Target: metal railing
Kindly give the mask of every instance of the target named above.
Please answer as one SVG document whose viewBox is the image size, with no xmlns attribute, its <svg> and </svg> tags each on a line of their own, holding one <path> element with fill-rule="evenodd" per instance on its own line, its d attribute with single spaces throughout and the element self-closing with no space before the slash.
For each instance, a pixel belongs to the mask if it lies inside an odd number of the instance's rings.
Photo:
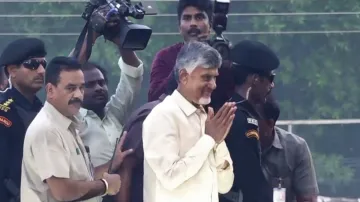
<svg viewBox="0 0 360 202">
<path fill-rule="evenodd" d="M 340 198 L 330 197 L 320 196 L 317 198 L 317 202 L 360 202 L 360 198 Z"/>
<path fill-rule="evenodd" d="M 283 120 L 277 121 L 276 125 L 281 126 L 287 126 L 287 130 L 290 132 L 293 132 L 293 126 L 296 125 L 329 125 L 350 124 L 360 124 L 360 119 L 321 119 L 319 120 Z M 334 197 L 318 196 L 317 201 L 318 202 L 360 202 L 360 198 L 340 198 Z"/>
<path fill-rule="evenodd" d="M 75 3 L 88 2 L 88 0 L 0 0 L 0 3 L 6 2 L 7 3 L 46 3 L 54 2 L 58 3 L 67 2 Z M 282 2 L 287 1 L 289 0 L 231 0 L 234 2 Z M 143 3 L 145 1 L 150 2 L 176 2 L 179 0 L 142 0 Z"/>
<path fill-rule="evenodd" d="M 360 124 L 360 119 L 322 119 L 320 120 L 283 120 L 277 121 L 276 125 L 283 126 L 287 126 L 289 132 L 292 132 L 293 130 L 293 126 L 296 125 L 329 125 L 348 124 Z"/>
<path fill-rule="evenodd" d="M 337 15 L 335 16 L 344 15 L 360 15 L 360 11 L 350 12 L 345 11 L 341 12 L 271 12 L 265 13 L 261 12 L 255 13 L 239 13 L 233 12 L 228 14 L 228 16 L 251 16 L 249 17 L 258 16 L 322 16 L 326 16 Z M 18 13 L 20 14 L 0 14 L 1 19 L 2 18 L 77 18 L 81 17 L 81 14 L 22 14 Z M 177 13 L 157 13 L 159 14 L 148 16 L 149 17 L 177 17 Z"/>
</svg>

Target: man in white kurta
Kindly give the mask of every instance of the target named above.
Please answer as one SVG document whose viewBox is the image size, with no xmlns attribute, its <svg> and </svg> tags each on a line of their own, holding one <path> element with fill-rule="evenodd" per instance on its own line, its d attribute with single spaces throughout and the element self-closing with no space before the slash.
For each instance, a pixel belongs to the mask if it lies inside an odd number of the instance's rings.
<svg viewBox="0 0 360 202">
<path fill-rule="evenodd" d="M 207 118 L 207 114 L 201 106 L 204 100 L 208 99 L 209 94 L 201 95 L 199 101 L 195 104 L 189 101 L 190 97 L 196 97 L 196 93 L 205 91 L 195 91 L 193 95 L 186 98 L 180 93 L 178 88 L 173 94 L 165 98 L 165 100 L 156 106 L 148 116 L 143 124 L 144 169 L 144 202 L 218 202 L 218 193 L 225 193 L 229 191 L 232 185 L 234 177 L 232 163 L 228 150 L 224 141 L 217 145 L 214 138 L 205 133 L 205 122 Z M 205 63 L 210 58 L 203 58 L 207 55 L 212 56 L 214 50 L 204 45 L 199 45 L 198 42 L 194 45 L 184 45 L 184 50 L 180 51 L 176 67 L 181 68 L 182 61 L 191 61 L 186 57 L 191 57 L 196 58 L 197 53 L 203 51 L 205 56 L 198 56 L 199 62 L 205 62 L 204 64 L 194 62 L 202 66 L 219 67 L 219 64 L 213 65 L 214 61 L 209 61 L 210 64 Z M 213 77 L 206 82 L 185 82 L 193 87 L 206 90 L 205 86 L 210 86 L 215 85 L 212 89 L 216 87 Z M 200 68 L 199 71 L 195 70 L 191 74 L 195 77 L 203 71 L 211 71 L 206 68 Z M 183 87 L 189 90 L 189 95 L 192 88 Z M 185 79 L 180 75 L 180 79 Z M 179 87 L 182 85 L 180 80 Z M 220 57 L 220 55 L 216 54 L 214 55 Z M 180 60 L 179 57 L 185 57 Z M 190 65 L 186 63 L 182 65 Z M 186 71 L 191 72 L 191 69 Z"/>
</svg>

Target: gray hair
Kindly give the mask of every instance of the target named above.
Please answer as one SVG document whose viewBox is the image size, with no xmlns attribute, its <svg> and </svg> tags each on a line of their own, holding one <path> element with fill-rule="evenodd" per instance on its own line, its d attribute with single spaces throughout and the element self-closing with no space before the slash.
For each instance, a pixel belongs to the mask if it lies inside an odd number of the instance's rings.
<svg viewBox="0 0 360 202">
<path fill-rule="evenodd" d="M 176 61 L 175 68 L 175 77 L 179 83 L 179 74 L 180 70 L 184 69 L 190 74 L 195 68 L 200 66 L 203 68 L 220 68 L 222 63 L 222 58 L 219 52 L 215 49 L 204 42 L 193 41 L 184 44 L 184 45 L 178 54 Z"/>
</svg>

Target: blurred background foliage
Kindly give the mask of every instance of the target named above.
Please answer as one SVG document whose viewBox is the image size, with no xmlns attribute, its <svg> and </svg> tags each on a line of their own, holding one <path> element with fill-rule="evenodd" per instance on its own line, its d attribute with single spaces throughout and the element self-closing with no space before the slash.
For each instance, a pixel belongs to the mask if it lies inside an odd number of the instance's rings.
<svg viewBox="0 0 360 202">
<path fill-rule="evenodd" d="M 360 64 L 359 55 L 360 49 L 360 25 L 359 21 L 360 7 L 360 0 L 261 0 L 257 1 L 243 0 L 238 1 L 232 0 L 226 37 L 235 43 L 244 39 L 252 39 L 261 41 L 275 50 L 281 58 L 281 67 L 277 73 L 275 93 L 281 105 L 281 120 L 310 119 L 347 119 L 360 117 L 360 90 L 359 86 Z M 0 21 L 1 25 L 0 51 L 11 41 L 18 38 L 31 35 L 40 38 L 45 41 L 48 52 L 48 59 L 58 55 L 68 55 L 75 44 L 79 34 L 85 22 L 80 16 L 85 6 L 85 2 L 24 2 L 0 2 Z M 359 125 L 355 125 L 295 126 L 292 131 L 306 139 L 313 153 L 321 194 L 331 196 L 360 197 L 360 146 Z M 149 83 L 149 72 L 154 55 L 160 49 L 182 40 L 178 33 L 178 26 L 176 14 L 177 1 L 163 1 L 159 0 L 155 2 L 159 9 L 159 16 L 147 16 L 142 20 L 136 22 L 150 26 L 154 32 L 150 42 L 145 50 L 137 52 L 145 64 L 146 71 L 141 96 L 138 101 L 137 106 L 146 102 Z M 109 88 L 113 92 L 118 81 L 119 70 L 117 66 L 118 52 L 114 45 L 100 38 L 93 49 L 92 60 L 111 70 L 110 84 Z M 44 99 L 44 92 L 39 94 Z"/>
</svg>

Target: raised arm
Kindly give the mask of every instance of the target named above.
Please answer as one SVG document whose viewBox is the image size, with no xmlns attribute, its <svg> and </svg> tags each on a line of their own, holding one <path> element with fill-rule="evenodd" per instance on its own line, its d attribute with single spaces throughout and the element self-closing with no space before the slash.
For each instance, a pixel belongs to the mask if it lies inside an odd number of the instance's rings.
<svg viewBox="0 0 360 202">
<path fill-rule="evenodd" d="M 96 40 L 100 35 L 100 34 L 94 32 L 90 35 L 92 35 L 91 45 L 89 47 L 87 43 L 88 37 L 88 32 L 85 36 L 80 50 L 78 50 L 78 54 L 77 59 L 81 64 L 84 64 L 90 58 L 91 54 L 89 55 L 86 54 L 88 48 L 92 49 L 92 46 L 95 44 Z M 76 55 L 75 48 L 70 52 L 69 57 L 75 57 Z"/>
<path fill-rule="evenodd" d="M 141 85 L 143 78 L 143 64 L 141 63 L 138 67 L 134 67 L 129 65 L 124 62 L 122 58 L 120 58 L 118 64 L 121 70 L 120 79 L 114 95 L 112 95 L 109 101 L 106 106 L 107 113 L 112 113 L 116 118 L 123 125 L 132 108 L 136 98 L 139 93 Z"/>
<path fill-rule="evenodd" d="M 120 53 L 122 57 L 119 59 L 118 64 L 121 72 L 120 75 L 120 80 L 118 84 L 114 95 L 112 95 L 106 107 L 107 113 L 112 113 L 121 124 L 124 125 L 127 118 L 132 109 L 134 103 L 140 91 L 143 78 L 143 74 L 144 70 L 142 61 L 137 57 L 134 51 L 119 49 Z M 112 42 L 119 47 L 120 43 L 120 38 L 115 38 Z"/>
</svg>

